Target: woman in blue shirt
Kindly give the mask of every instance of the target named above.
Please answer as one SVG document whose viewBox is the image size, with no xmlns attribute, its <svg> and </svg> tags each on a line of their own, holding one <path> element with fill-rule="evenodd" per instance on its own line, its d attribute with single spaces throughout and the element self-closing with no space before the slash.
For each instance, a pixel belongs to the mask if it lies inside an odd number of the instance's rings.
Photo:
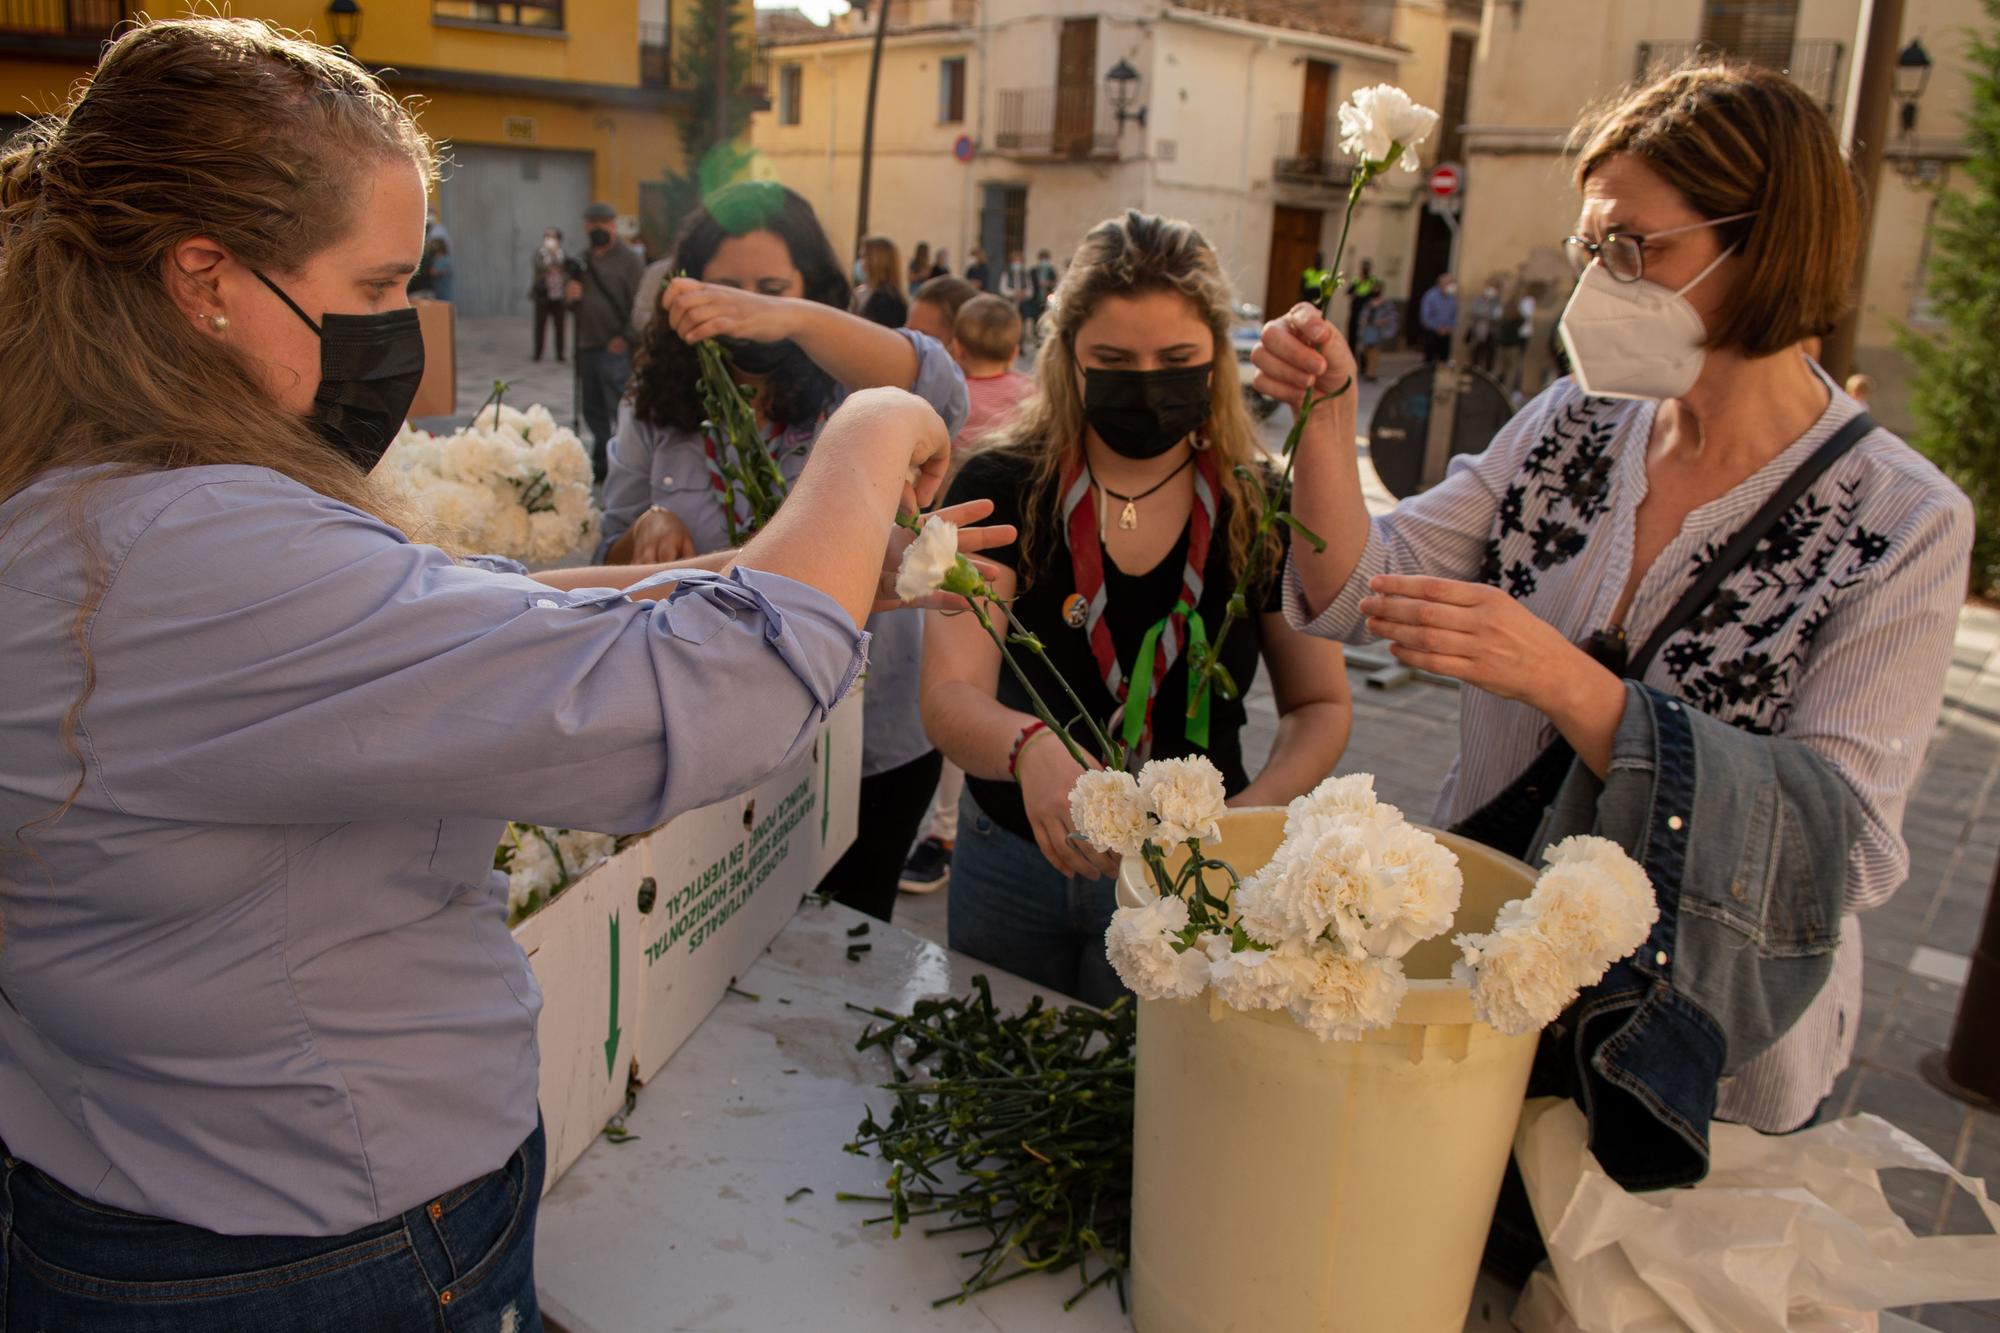
<svg viewBox="0 0 2000 1333">
<path fill-rule="evenodd" d="M 834 409 L 850 392 L 874 385 L 906 387 L 929 403 L 955 431 L 964 421 L 968 399 L 962 372 L 941 343 L 914 330 L 884 327 L 849 312 L 850 286 L 809 203 L 776 182 L 750 182 L 722 191 L 687 221 L 677 245 L 672 271 L 684 274 L 661 294 L 662 318 L 653 321 L 619 420 L 606 487 L 606 557 L 610 562 L 670 559 L 720 550 L 751 515 L 738 496 L 734 523 L 725 508 L 733 500 L 719 485 L 717 444 L 705 433 L 694 343 L 714 336 L 729 348 L 737 377 L 748 387 L 765 444 L 787 479 L 799 474 Z M 917 697 L 923 621 L 915 611 L 896 611 L 873 617 L 866 627 L 874 637 L 865 702 L 861 806 L 870 812 L 870 829 L 828 873 L 825 887 L 843 902 L 886 921 L 893 911 L 901 870 L 937 784 L 943 762 L 924 730 Z"/>
<path fill-rule="evenodd" d="M 541 1175 L 534 978 L 510 934 L 490 858 L 505 819 L 634 832 L 753 784 L 795 755 L 860 672 L 893 513 L 935 493 L 947 463 L 946 425 L 920 399 L 889 389 L 854 396 L 829 424 L 783 515 L 711 572 L 619 571 L 647 576 L 620 593 L 603 570 L 530 578 L 410 540 L 414 526 L 367 477 L 402 420 L 422 372 L 422 342 L 404 287 L 420 256 L 433 153 L 403 107 L 357 64 L 249 20 L 142 23 L 119 36 L 69 109 L 24 132 L 0 162 L 0 681 L 0 1323 L 15 1328 L 119 1330 L 537 1329 L 531 1250 Z"/>
</svg>

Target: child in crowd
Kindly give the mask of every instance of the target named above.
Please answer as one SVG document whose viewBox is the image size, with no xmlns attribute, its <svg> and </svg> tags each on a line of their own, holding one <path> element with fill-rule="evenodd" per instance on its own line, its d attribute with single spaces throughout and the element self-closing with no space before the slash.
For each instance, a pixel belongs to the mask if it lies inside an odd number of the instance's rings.
<svg viewBox="0 0 2000 1333">
<path fill-rule="evenodd" d="M 948 274 L 929 279 L 913 292 L 906 327 L 929 336 L 945 347 L 956 359 L 958 351 L 954 344 L 954 327 L 960 309 L 979 292 L 967 279 Z"/>
<path fill-rule="evenodd" d="M 953 442 L 954 459 L 961 459 L 977 449 L 987 434 L 1009 423 L 1019 404 L 1033 393 L 1033 380 L 1014 368 L 1022 332 L 1022 321 L 1016 309 L 1002 298 L 981 294 L 963 303 L 957 314 L 951 346 L 965 376 L 970 406 L 966 422 Z"/>
</svg>

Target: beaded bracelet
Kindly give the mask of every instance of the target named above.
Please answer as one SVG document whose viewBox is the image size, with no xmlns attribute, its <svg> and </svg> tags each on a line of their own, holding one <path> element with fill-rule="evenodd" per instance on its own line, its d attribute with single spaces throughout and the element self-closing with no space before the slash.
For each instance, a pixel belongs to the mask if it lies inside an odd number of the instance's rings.
<svg viewBox="0 0 2000 1333">
<path fill-rule="evenodd" d="M 1015 741 L 1011 751 L 1008 763 L 1008 776 L 1018 782 L 1018 765 L 1021 754 L 1031 739 L 1046 729 L 1046 724 L 1038 720 L 1022 729 Z"/>
</svg>

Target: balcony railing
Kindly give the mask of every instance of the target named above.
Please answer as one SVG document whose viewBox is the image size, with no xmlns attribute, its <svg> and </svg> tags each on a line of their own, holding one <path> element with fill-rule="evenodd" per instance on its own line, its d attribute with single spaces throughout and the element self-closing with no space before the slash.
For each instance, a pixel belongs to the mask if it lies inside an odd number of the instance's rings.
<svg viewBox="0 0 2000 1333">
<path fill-rule="evenodd" d="M 1484 0 L 1447 0 L 1446 8 L 1448 16 L 1455 19 L 1479 22 L 1483 17 Z"/>
<path fill-rule="evenodd" d="M 1736 59 L 1781 72 L 1791 78 L 1831 115 L 1840 103 L 1845 43 L 1835 39 L 1810 39 L 1789 44 L 1775 43 L 1728 48 L 1692 39 L 1644 40 L 1637 47 L 1636 76 L 1645 80 L 1697 59 Z"/>
<path fill-rule="evenodd" d="M 23 36 L 98 41 L 109 38 L 117 25 L 127 19 L 129 12 L 124 0 L 0 0 L 0 37 Z"/>
<path fill-rule="evenodd" d="M 1279 183 L 1312 188 L 1346 188 L 1351 178 L 1351 164 L 1338 151 L 1339 134 L 1337 122 L 1330 118 L 1308 122 L 1300 113 L 1286 113 L 1279 117 L 1278 142 L 1281 149 L 1274 162 L 1273 176 Z"/>
<path fill-rule="evenodd" d="M 1094 86 L 1068 88 L 998 89 L 996 101 L 997 127 L 994 140 L 997 151 L 1018 156 L 1080 159 L 1118 155 L 1118 128 L 1108 109 L 1099 105 Z"/>
<path fill-rule="evenodd" d="M 672 65 L 671 32 L 669 24 L 662 22 L 640 22 L 639 29 L 640 78 L 642 86 L 654 88 L 666 88 L 672 86 Z"/>
</svg>

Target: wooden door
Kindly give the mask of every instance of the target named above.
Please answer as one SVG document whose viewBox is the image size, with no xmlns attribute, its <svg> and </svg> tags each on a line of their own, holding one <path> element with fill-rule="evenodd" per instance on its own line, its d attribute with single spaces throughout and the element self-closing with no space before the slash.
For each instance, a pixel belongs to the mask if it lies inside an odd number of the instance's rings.
<svg viewBox="0 0 2000 1333">
<path fill-rule="evenodd" d="M 1058 154 L 1087 155 L 1092 146 L 1095 115 L 1095 98 L 1097 75 L 1097 19 L 1093 18 L 1065 19 L 1061 30 L 1056 84 L 1052 149 Z"/>
<path fill-rule="evenodd" d="M 1307 59 L 1297 149 L 1298 157 L 1307 162 L 1319 163 L 1327 160 L 1329 103 L 1335 66 L 1325 61 Z"/>
<path fill-rule="evenodd" d="M 1273 317 L 1291 308 L 1300 298 L 1300 283 L 1303 272 L 1312 266 L 1322 247 L 1324 216 L 1322 211 L 1281 205 L 1274 208 L 1271 254 L 1264 309 L 1267 317 Z"/>
</svg>

